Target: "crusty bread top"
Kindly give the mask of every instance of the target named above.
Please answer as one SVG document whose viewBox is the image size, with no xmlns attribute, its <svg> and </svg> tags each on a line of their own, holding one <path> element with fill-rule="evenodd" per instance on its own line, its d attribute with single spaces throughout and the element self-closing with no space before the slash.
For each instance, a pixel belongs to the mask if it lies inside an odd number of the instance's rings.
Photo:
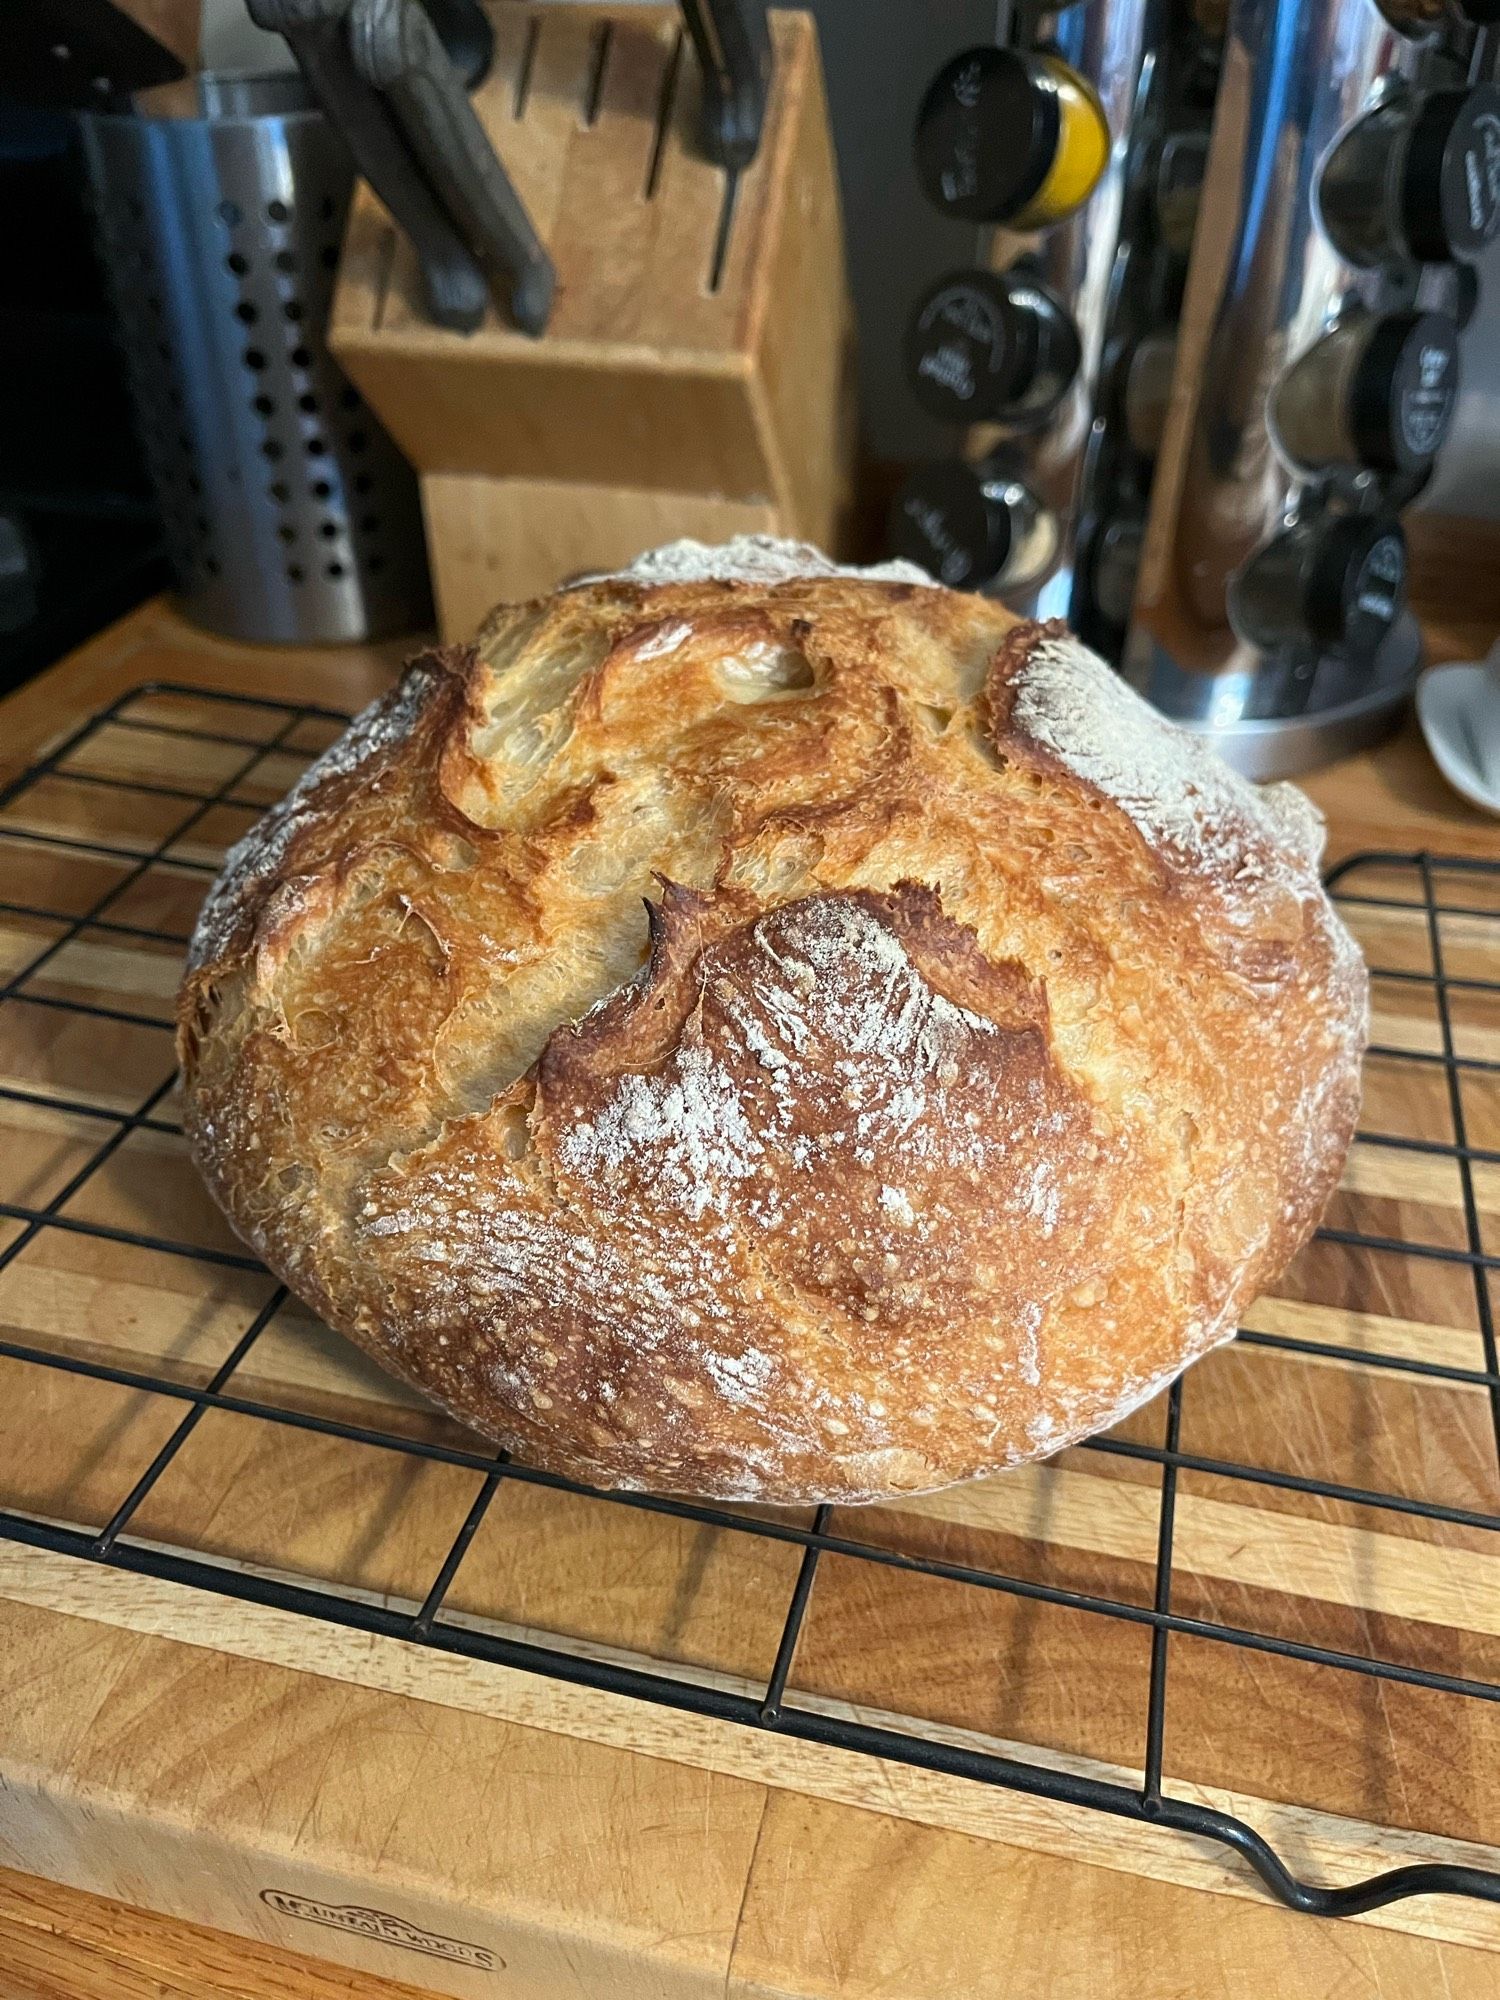
<svg viewBox="0 0 1500 2000">
<path fill-rule="evenodd" d="M 473 649 L 424 655 L 236 851 L 202 916 L 180 1012 L 190 1131 L 202 1166 L 237 1227 L 320 1311 L 467 1418 L 539 1459 L 604 1480 L 766 1498 L 865 1497 L 934 1484 L 1050 1449 L 1113 1418 L 1218 1338 L 1317 1220 L 1352 1129 L 1365 1014 L 1363 966 L 1316 880 L 1321 823 L 1290 786 L 1258 792 L 1147 708 L 1070 637 L 902 571 L 850 575 L 808 551 L 753 540 L 720 552 L 683 548 L 492 619 Z"/>
</svg>

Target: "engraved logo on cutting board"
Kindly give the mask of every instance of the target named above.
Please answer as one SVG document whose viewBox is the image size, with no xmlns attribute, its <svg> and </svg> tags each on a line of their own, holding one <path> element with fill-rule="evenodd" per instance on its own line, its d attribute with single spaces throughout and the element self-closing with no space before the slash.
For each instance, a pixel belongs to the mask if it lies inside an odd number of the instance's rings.
<svg viewBox="0 0 1500 2000">
<path fill-rule="evenodd" d="M 281 1890 L 268 1888 L 260 1891 L 260 1900 L 278 1913 L 349 1932 L 377 1941 L 489 1971 L 504 1970 L 504 1963 L 491 1950 L 424 1929 L 390 1913 L 361 1906 L 328 1904 Z"/>
</svg>

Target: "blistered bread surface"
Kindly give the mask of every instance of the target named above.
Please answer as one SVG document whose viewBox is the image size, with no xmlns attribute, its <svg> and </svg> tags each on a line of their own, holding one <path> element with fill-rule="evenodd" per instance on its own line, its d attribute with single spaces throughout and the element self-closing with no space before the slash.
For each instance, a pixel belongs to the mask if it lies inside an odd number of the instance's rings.
<svg viewBox="0 0 1500 2000">
<path fill-rule="evenodd" d="M 1320 822 L 1291 787 L 1256 791 L 1147 708 L 1069 635 L 891 570 L 839 573 L 806 550 L 759 543 L 662 551 L 631 571 L 495 614 L 476 645 L 423 655 L 234 851 L 201 917 L 179 1006 L 187 1127 L 201 1171 L 243 1238 L 324 1318 L 468 1423 L 530 1461 L 599 1484 L 768 1501 L 865 1500 L 937 1486 L 1052 1452 L 1115 1421 L 1221 1340 L 1311 1231 L 1338 1176 L 1355 1118 L 1367 1003 L 1364 965 L 1319 887 Z"/>
</svg>

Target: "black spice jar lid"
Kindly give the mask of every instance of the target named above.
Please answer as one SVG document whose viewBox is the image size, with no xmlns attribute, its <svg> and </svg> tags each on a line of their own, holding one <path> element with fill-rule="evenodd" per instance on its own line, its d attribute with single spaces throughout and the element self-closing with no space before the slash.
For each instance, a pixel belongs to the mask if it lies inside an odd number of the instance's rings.
<svg viewBox="0 0 1500 2000">
<path fill-rule="evenodd" d="M 1402 228 L 1414 256 L 1426 262 L 1471 258 L 1482 252 L 1500 230 L 1500 85 L 1481 83 L 1464 88 L 1431 92 L 1424 100 L 1411 129 L 1402 188 Z"/>
<path fill-rule="evenodd" d="M 1410 312 L 1387 315 L 1376 326 L 1351 381 L 1349 423 L 1360 462 L 1375 469 L 1408 474 L 1428 464 L 1442 447 L 1453 419 L 1459 376 L 1457 324 L 1447 314 Z"/>
<path fill-rule="evenodd" d="M 1062 120 L 1056 94 L 1043 73 L 1013 50 L 981 45 L 957 55 L 938 72 L 927 90 L 918 113 L 914 143 L 917 172 L 926 195 L 942 212 L 973 221 L 1000 221 L 1021 211 L 1041 189 L 1056 157 Z"/>
<path fill-rule="evenodd" d="M 1036 362 L 1037 334 L 1035 319 L 1018 303 L 1011 285 L 997 273 L 976 269 L 952 273 L 930 288 L 916 304 L 904 338 L 907 377 L 915 399 L 928 414 L 941 421 L 959 423 L 987 420 L 1004 410 L 1026 386 Z"/>
<path fill-rule="evenodd" d="M 1011 513 L 1002 500 L 990 495 L 978 470 L 957 460 L 917 466 L 906 478 L 892 503 L 888 537 L 892 553 L 917 564 L 940 582 L 954 589 L 978 589 L 1000 574 L 1009 556 L 1012 536 Z"/>
<path fill-rule="evenodd" d="M 1391 519 L 1349 516 L 1332 521 L 1319 533 L 1305 585 L 1306 620 L 1310 636 L 1322 647 L 1337 648 L 1354 657 L 1366 657 L 1375 651 L 1405 606 L 1406 544 L 1400 524 Z"/>
</svg>

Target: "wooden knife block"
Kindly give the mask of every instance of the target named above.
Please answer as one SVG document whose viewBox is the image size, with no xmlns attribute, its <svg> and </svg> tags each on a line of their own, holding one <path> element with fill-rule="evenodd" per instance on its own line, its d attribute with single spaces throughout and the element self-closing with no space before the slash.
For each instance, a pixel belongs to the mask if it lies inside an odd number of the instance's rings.
<svg viewBox="0 0 1500 2000">
<path fill-rule="evenodd" d="M 551 326 L 540 340 L 513 331 L 496 310 L 467 338 L 428 322 L 414 253 L 363 184 L 351 212 L 329 334 L 337 357 L 419 471 L 441 631 L 446 639 L 468 638 L 494 602 L 531 597 L 580 572 L 616 566 L 664 539 L 766 530 L 834 544 L 847 495 L 853 441 L 850 333 L 838 197 L 814 23 L 805 13 L 772 14 L 776 73 L 760 152 L 748 170 L 731 177 L 701 156 L 699 72 L 672 8 L 530 7 L 493 0 L 497 59 L 473 101 L 556 263 L 559 284 Z"/>
</svg>

